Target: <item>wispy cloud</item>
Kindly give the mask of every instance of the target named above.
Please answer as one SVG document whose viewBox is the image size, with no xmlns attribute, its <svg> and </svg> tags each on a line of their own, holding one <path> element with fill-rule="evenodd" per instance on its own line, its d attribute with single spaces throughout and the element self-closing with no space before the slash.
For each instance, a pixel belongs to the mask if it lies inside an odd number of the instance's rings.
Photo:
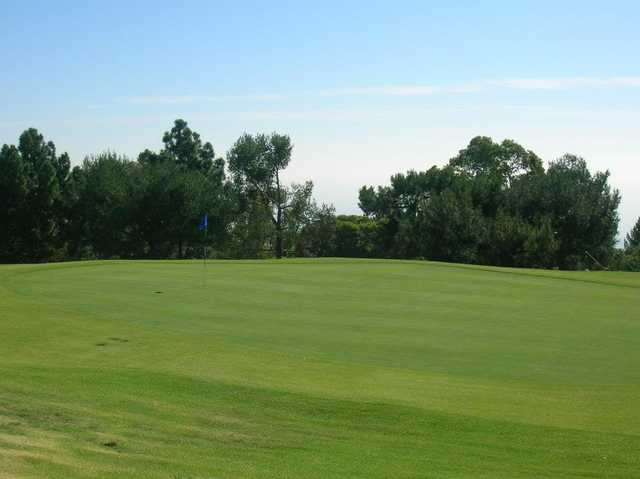
<svg viewBox="0 0 640 479">
<path fill-rule="evenodd" d="M 136 105 L 162 105 L 181 104 L 201 102 L 209 102 L 213 103 L 217 102 L 240 101 L 276 101 L 286 99 L 288 96 L 277 94 L 248 94 L 246 95 L 221 95 L 217 96 L 197 95 L 171 96 L 146 96 L 130 97 L 122 99 L 125 103 Z"/>
<path fill-rule="evenodd" d="M 448 93 L 468 93 L 480 91 L 481 85 L 477 84 L 459 85 L 418 85 L 388 85 L 366 86 L 313 90 L 283 94 L 274 93 L 266 94 L 222 95 L 215 96 L 203 95 L 161 96 L 143 96 L 123 98 L 124 102 L 135 105 L 163 105 L 214 102 L 247 101 L 261 101 L 266 102 L 302 98 L 338 97 L 351 96 L 423 96 Z"/>
<path fill-rule="evenodd" d="M 123 99 L 122 101 L 135 105 L 165 105 L 176 104 L 191 103 L 197 100 L 198 97 L 192 96 L 141 96 L 139 97 L 131 97 Z"/>
<path fill-rule="evenodd" d="M 482 87 L 477 84 L 443 85 L 393 85 L 371 86 L 355 87 L 336 89 L 321 90 L 309 92 L 309 96 L 323 96 L 327 97 L 344 96 L 359 96 L 363 95 L 382 96 L 422 96 L 446 93 L 470 93 L 479 91 Z"/>
<path fill-rule="evenodd" d="M 485 92 L 492 90 L 509 89 L 533 91 L 540 90 L 568 90 L 572 89 L 640 87 L 640 77 L 629 76 L 627 77 L 518 77 L 486 80 L 470 83 L 444 84 L 419 84 L 375 85 L 313 90 L 284 94 L 278 93 L 256 94 L 213 95 L 153 96 L 142 96 L 125 98 L 121 101 L 134 105 L 166 105 L 196 103 L 217 103 L 237 101 L 249 101 L 270 102 L 304 98 L 371 96 L 383 97 L 387 96 L 396 97 L 409 97 L 426 96 L 442 94 L 465 94 Z"/>
<path fill-rule="evenodd" d="M 607 88 L 630 87 L 640 87 L 640 77 L 598 77 L 546 78 L 537 78 L 512 78 L 493 80 L 487 82 L 489 85 L 513 89 L 530 90 L 563 90 L 583 88 Z"/>
</svg>

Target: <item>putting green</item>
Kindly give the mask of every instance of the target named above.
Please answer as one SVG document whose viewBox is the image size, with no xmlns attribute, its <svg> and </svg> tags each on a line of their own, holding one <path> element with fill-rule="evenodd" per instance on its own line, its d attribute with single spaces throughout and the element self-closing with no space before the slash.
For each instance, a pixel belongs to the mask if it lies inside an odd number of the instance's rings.
<svg viewBox="0 0 640 479">
<path fill-rule="evenodd" d="M 190 262 L 102 262 L 0 266 L 0 478 L 212 478 L 607 477 L 640 477 L 640 275 L 631 273 L 539 271 L 491 268 L 424 262 L 332 259 L 326 260 L 244 261 Z"/>
</svg>

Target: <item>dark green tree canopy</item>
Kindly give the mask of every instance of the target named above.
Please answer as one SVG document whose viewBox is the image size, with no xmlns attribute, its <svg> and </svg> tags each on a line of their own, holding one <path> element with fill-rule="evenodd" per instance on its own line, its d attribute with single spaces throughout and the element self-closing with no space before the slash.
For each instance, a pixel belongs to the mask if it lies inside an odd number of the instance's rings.
<svg viewBox="0 0 640 479">
<path fill-rule="evenodd" d="M 576 268 L 592 264 L 586 258 L 586 252 L 605 261 L 613 254 L 618 223 L 619 194 L 608 185 L 608 172 L 591 174 L 584 160 L 570 154 L 550 163 L 546 172 L 538 155 L 510 140 L 497 143 L 487 137 L 477 137 L 443 168 L 432 167 L 423 172 L 413 171 L 392 175 L 389 186 L 363 186 L 360 191 L 360 206 L 364 214 L 377 220 L 381 226 L 379 237 L 386 255 L 394 257 L 423 257 L 440 260 L 515 266 Z"/>
<path fill-rule="evenodd" d="M 460 151 L 458 155 L 450 160 L 449 164 L 457 170 L 473 176 L 483 175 L 496 178 L 503 184 L 509 185 L 520 175 L 534 174 L 543 172 L 542 161 L 536 154 L 511 140 L 504 140 L 500 145 L 488 137 L 479 136 L 472 139 L 468 146 Z"/>
<path fill-rule="evenodd" d="M 171 130 L 164 133 L 162 139 L 164 146 L 162 150 L 158 153 L 146 149 L 138 155 L 138 162 L 145 164 L 156 164 L 162 162 L 170 161 L 186 169 L 207 172 L 213 167 L 215 162 L 219 165 L 222 159 L 215 160 L 215 153 L 211 143 L 207 142 L 203 143 L 199 134 L 191 130 L 186 121 L 180 119 L 176 119 Z"/>
<path fill-rule="evenodd" d="M 14 258 L 20 261 L 25 260 L 40 261 L 64 254 L 59 232 L 64 221 L 63 212 L 63 193 L 69 176 L 70 162 L 67 153 L 57 156 L 55 145 L 51 142 L 47 142 L 36 129 L 31 128 L 21 133 L 17 146 L 3 145 L 0 155 L 0 196 L 4 201 L 5 212 L 0 217 L 3 223 L 0 234 L 0 258 Z"/>
<path fill-rule="evenodd" d="M 274 133 L 270 135 L 260 134 L 254 136 L 244 133 L 236 142 L 227 156 L 230 171 L 238 183 L 248 184 L 258 189 L 265 188 L 264 193 L 271 195 L 277 194 L 280 172 L 286 169 L 290 161 L 293 147 L 288 136 Z"/>
<path fill-rule="evenodd" d="M 243 134 L 228 152 L 226 162 L 180 118 L 162 135 L 163 147 L 157 152 L 145 148 L 135 162 L 110 151 L 90 156 L 71 170 L 69 155 L 57 153 L 55 145 L 33 128 L 21 133 L 16 145 L 3 145 L 0 154 L 0 261 L 42 261 L 90 258 L 170 258 L 201 257 L 205 248 L 210 256 L 248 258 L 292 255 L 415 258 L 508 266 L 576 268 L 597 267 L 592 260 L 620 269 L 640 269 L 640 220 L 625 238 L 625 251 L 615 249 L 620 194 L 609 186 L 609 172 L 590 172 L 584 159 L 569 154 L 549 163 L 546 171 L 538 155 L 511 140 L 496 142 L 487 137 L 477 136 L 445 166 L 394 174 L 387 185 L 361 187 L 358 202 L 364 215 L 336 215 L 332 205 L 317 205 L 313 198 L 313 182 L 287 183 L 282 177 L 291 160 L 293 147 L 290 137 L 280 134 Z M 208 235 L 197 229 L 205 213 L 208 217 Z"/>
<path fill-rule="evenodd" d="M 277 258 L 283 257 L 284 252 L 284 236 L 285 224 L 295 215 L 301 204 L 308 204 L 312 189 L 312 183 L 308 182 L 303 186 L 299 185 L 285 186 L 281 179 L 281 173 L 289 164 L 293 147 L 288 136 L 274 133 L 270 135 L 260 134 L 256 135 L 244 134 L 239 138 L 227 155 L 229 169 L 239 194 L 244 197 L 244 204 L 250 204 L 251 199 L 256 199 L 263 204 L 266 213 L 268 211 L 275 230 L 274 250 Z"/>
<path fill-rule="evenodd" d="M 626 235 L 625 242 L 625 249 L 631 249 L 640 248 L 640 217 L 635 224 L 632 230 Z"/>
</svg>

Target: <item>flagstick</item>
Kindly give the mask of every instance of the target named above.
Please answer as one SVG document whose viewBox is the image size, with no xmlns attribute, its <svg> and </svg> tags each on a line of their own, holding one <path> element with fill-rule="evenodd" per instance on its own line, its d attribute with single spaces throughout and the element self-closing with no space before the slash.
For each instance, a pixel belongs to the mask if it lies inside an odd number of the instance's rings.
<svg viewBox="0 0 640 479">
<path fill-rule="evenodd" d="M 207 237 L 208 227 L 208 220 L 206 220 L 204 226 L 204 233 L 203 254 L 203 284 L 206 284 L 206 255 L 207 257 L 206 248 Z"/>
</svg>

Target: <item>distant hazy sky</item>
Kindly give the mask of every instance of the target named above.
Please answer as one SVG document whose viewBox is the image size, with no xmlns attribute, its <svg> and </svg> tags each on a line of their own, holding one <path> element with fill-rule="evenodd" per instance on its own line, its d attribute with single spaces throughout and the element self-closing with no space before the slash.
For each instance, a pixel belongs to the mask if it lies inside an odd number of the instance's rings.
<svg viewBox="0 0 640 479">
<path fill-rule="evenodd" d="M 640 1 L 531 1 L 383 2 L 367 1 L 223 2 L 61 1 L 33 2 L 0 0 L 0 143 L 15 143 L 21 130 L 34 125 L 77 163 L 86 155 L 108 149 L 134 157 L 146 147 L 159 149 L 162 134 L 178 116 L 185 119 L 222 155 L 242 132 L 278 131 L 291 134 L 295 145 L 293 161 L 286 176 L 291 180 L 313 179 L 318 201 L 333 202 L 339 212 L 357 212 L 357 190 L 363 184 L 383 184 L 396 172 L 444 164 L 475 135 L 514 139 L 549 161 L 569 152 L 584 156 L 592 170 L 611 170 L 611 182 L 623 194 L 621 234 L 628 230 L 640 213 Z"/>
</svg>

